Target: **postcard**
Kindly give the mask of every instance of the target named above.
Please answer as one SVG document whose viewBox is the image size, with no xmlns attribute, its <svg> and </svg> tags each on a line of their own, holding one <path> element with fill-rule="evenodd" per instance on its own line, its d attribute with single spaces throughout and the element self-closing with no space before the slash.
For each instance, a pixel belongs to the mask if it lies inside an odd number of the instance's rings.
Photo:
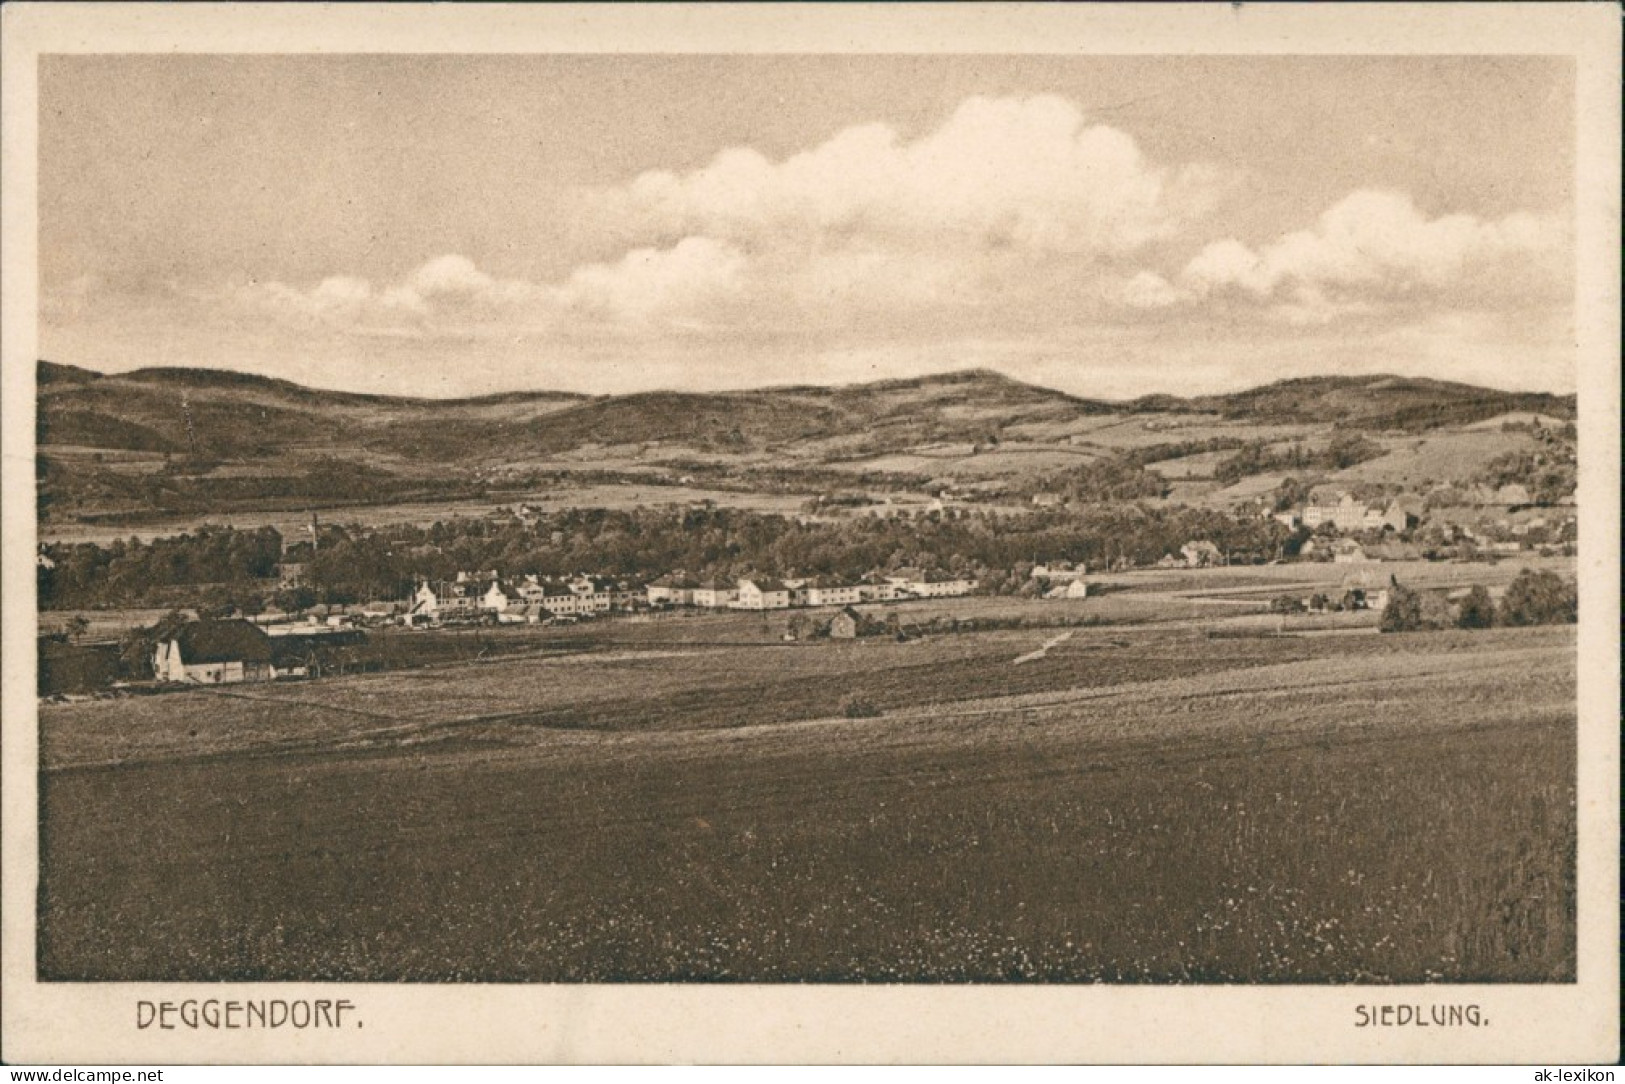
<svg viewBox="0 0 1625 1084">
<path fill-rule="evenodd" d="M 1612 1062 L 1618 1057 L 1619 19 L 1612 5 L 34 5 L 4 8 L 4 1052 L 9 1063 Z"/>
</svg>

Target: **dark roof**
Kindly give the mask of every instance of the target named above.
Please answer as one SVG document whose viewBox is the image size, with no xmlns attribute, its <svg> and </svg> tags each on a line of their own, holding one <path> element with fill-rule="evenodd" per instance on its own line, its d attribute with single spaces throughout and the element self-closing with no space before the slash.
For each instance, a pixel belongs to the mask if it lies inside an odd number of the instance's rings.
<svg viewBox="0 0 1625 1084">
<path fill-rule="evenodd" d="M 188 664 L 240 661 L 251 662 L 269 662 L 272 658 L 272 645 L 270 636 L 244 619 L 202 620 L 182 625 L 171 638 L 179 644 L 183 663 Z"/>
<path fill-rule="evenodd" d="M 747 577 L 739 582 L 752 584 L 757 590 L 763 593 L 783 592 L 789 589 L 782 582 L 773 579 L 752 577 Z"/>
</svg>

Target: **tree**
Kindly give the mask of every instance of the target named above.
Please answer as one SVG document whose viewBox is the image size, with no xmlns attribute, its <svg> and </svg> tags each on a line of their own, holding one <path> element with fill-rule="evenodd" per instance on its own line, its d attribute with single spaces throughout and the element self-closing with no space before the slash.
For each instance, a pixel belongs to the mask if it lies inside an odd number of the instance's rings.
<svg viewBox="0 0 1625 1084">
<path fill-rule="evenodd" d="M 1488 628 L 1493 625 L 1495 617 L 1495 607 L 1487 589 L 1482 585 L 1474 584 L 1460 603 L 1457 615 L 1457 624 L 1459 628 L 1470 629 Z"/>
<path fill-rule="evenodd" d="M 1422 626 L 1420 595 L 1415 591 L 1396 584 L 1391 588 L 1387 602 L 1379 621 L 1379 630 L 1383 632 L 1393 632 L 1414 631 Z"/>
<path fill-rule="evenodd" d="M 1500 623 L 1512 626 L 1571 623 L 1577 620 L 1577 585 L 1573 582 L 1566 582 L 1555 573 L 1548 570 L 1523 569 L 1509 585 L 1498 614 Z"/>
</svg>

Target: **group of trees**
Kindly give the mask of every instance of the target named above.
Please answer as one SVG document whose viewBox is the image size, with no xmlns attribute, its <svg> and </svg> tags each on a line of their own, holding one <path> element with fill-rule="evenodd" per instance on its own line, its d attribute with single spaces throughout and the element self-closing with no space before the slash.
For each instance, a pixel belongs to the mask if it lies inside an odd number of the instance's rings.
<svg viewBox="0 0 1625 1084">
<path fill-rule="evenodd" d="M 280 533 L 270 527 L 253 530 L 208 527 L 197 532 L 143 541 L 138 539 L 118 540 L 106 546 L 87 543 L 47 545 L 44 552 L 50 563 L 37 566 L 38 597 L 41 610 L 116 604 L 138 605 L 164 598 L 175 586 L 200 584 L 253 587 L 276 575 L 282 549 Z"/>
<path fill-rule="evenodd" d="M 1498 606 L 1485 586 L 1475 585 L 1458 601 L 1452 603 L 1443 592 L 1415 590 L 1398 585 L 1391 589 L 1379 626 L 1385 632 L 1448 628 L 1478 629 L 1499 626 L 1525 626 L 1572 623 L 1577 620 L 1578 590 L 1576 581 L 1566 580 L 1550 570 L 1523 569 L 1512 582 Z"/>
<path fill-rule="evenodd" d="M 1344 469 L 1386 453 L 1383 446 L 1357 433 L 1339 431 L 1325 447 L 1315 448 L 1296 442 L 1285 447 L 1278 447 L 1267 441 L 1251 441 L 1215 465 L 1213 476 L 1216 480 L 1229 484 L 1251 475 L 1268 472 L 1317 470 L 1332 471 Z"/>
<path fill-rule="evenodd" d="M 1159 499 L 1168 493 L 1169 485 L 1162 476 L 1149 471 L 1131 457 L 1113 456 L 1043 476 L 1033 488 L 1037 491 L 1056 493 L 1078 503 L 1098 503 Z"/>
<path fill-rule="evenodd" d="M 1490 459 L 1475 476 L 1475 481 L 1493 488 L 1514 484 L 1525 486 L 1534 504 L 1549 505 L 1574 492 L 1576 484 L 1576 467 L 1572 447 L 1563 444 L 1555 451 L 1546 449 L 1509 451 Z"/>
</svg>

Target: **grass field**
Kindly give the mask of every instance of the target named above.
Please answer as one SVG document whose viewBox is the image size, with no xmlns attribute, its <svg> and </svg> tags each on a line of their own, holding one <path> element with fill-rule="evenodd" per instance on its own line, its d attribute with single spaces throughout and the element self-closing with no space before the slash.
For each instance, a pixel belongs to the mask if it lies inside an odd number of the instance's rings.
<svg viewBox="0 0 1625 1084">
<path fill-rule="evenodd" d="M 253 529 L 272 525 L 287 537 L 297 537 L 307 530 L 313 509 L 323 522 L 376 528 L 400 524 L 429 525 L 437 521 L 485 517 L 497 508 L 523 502 L 551 512 L 570 508 L 632 509 L 639 507 L 682 506 L 708 500 L 722 507 L 738 508 L 768 514 L 795 514 L 810 495 L 737 492 L 676 485 L 562 485 L 538 492 L 518 491 L 482 500 L 447 500 L 325 506 L 319 501 L 303 503 L 292 509 L 178 517 L 150 516 L 137 525 L 118 525 L 40 522 L 39 537 L 42 542 L 108 544 L 119 539 L 139 538 L 143 540 L 180 534 L 209 525 Z"/>
<path fill-rule="evenodd" d="M 1032 662 L 1014 662 L 1054 637 L 1036 629 L 935 637 L 913 643 L 730 643 L 748 624 L 689 622 L 605 625 L 546 656 L 290 685 L 43 707 L 41 977 L 56 979 L 195 980 L 1332 982 L 1567 981 L 1574 977 L 1574 630 L 1565 628 L 1390 635 L 1212 638 L 1187 627 L 1078 629 Z M 857 694 L 883 714 L 846 719 L 841 706 Z"/>
</svg>

